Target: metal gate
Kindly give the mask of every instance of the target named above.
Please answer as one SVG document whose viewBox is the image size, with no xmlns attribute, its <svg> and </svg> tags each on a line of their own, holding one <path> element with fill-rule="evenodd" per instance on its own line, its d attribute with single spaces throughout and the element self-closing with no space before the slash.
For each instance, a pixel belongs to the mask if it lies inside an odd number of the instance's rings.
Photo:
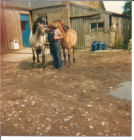
<svg viewBox="0 0 134 140">
<path fill-rule="evenodd" d="M 77 48 L 80 49 L 85 48 L 85 40 L 84 35 L 85 37 L 84 32 L 84 19 L 82 18 L 74 18 L 74 17 L 70 19 L 71 23 L 71 28 L 75 30 L 77 33 L 78 38 L 77 43 Z"/>
</svg>

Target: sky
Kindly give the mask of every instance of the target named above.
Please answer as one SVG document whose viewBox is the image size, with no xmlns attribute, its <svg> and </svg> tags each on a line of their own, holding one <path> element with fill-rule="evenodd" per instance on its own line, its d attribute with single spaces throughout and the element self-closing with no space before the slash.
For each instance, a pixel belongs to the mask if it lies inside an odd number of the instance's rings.
<svg viewBox="0 0 134 140">
<path fill-rule="evenodd" d="M 112 11 L 110 12 L 120 13 L 120 15 L 123 11 L 123 7 L 125 3 L 125 1 L 103 1 L 104 5 L 106 9 L 106 11 Z"/>
</svg>

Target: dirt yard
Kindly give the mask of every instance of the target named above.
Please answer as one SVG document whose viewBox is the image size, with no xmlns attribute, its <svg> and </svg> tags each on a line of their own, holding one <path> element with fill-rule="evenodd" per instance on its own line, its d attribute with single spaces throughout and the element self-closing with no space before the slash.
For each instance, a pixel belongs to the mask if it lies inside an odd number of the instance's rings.
<svg viewBox="0 0 134 140">
<path fill-rule="evenodd" d="M 4 135 L 32 136 L 131 136 L 132 119 L 131 116 L 131 101 L 122 100 L 108 95 L 109 91 L 117 87 L 122 82 L 127 81 L 131 81 L 131 54 L 126 51 L 121 51 L 95 52 L 90 52 L 87 50 L 77 50 L 76 63 L 69 67 L 65 67 L 60 71 L 53 69 L 50 55 L 47 56 L 47 67 L 44 71 L 40 66 L 33 70 L 32 63 L 32 59 L 26 59 L 22 61 L 14 62 L 2 62 L 1 65 L 2 74 L 0 102 L 1 116 L 1 135 L 6 136 Z"/>
</svg>

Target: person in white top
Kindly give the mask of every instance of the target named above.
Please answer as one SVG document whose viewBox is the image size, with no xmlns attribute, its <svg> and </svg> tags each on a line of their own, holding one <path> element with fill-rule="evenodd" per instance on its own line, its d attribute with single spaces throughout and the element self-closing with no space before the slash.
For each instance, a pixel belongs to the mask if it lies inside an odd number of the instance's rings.
<svg viewBox="0 0 134 140">
<path fill-rule="evenodd" d="M 62 63 L 61 52 L 59 40 L 63 39 L 63 37 L 59 29 L 54 26 L 56 25 L 53 24 L 49 26 L 49 30 L 50 30 L 48 34 L 48 40 L 50 44 L 50 50 L 53 60 L 53 65 L 56 69 L 60 70 L 62 67 Z"/>
</svg>

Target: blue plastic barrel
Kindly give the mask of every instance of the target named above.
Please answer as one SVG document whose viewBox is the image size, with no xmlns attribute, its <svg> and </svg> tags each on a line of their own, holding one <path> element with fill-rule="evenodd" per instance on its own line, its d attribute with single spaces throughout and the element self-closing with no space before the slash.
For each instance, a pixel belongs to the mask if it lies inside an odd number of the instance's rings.
<svg viewBox="0 0 134 140">
<path fill-rule="evenodd" d="M 102 50 L 102 44 L 100 40 L 97 44 L 97 50 Z"/>
<path fill-rule="evenodd" d="M 108 48 L 108 44 L 104 42 L 103 45 L 102 49 L 105 50 Z"/>
<path fill-rule="evenodd" d="M 95 40 L 92 44 L 92 51 L 96 51 L 97 47 L 97 42 Z"/>
</svg>

